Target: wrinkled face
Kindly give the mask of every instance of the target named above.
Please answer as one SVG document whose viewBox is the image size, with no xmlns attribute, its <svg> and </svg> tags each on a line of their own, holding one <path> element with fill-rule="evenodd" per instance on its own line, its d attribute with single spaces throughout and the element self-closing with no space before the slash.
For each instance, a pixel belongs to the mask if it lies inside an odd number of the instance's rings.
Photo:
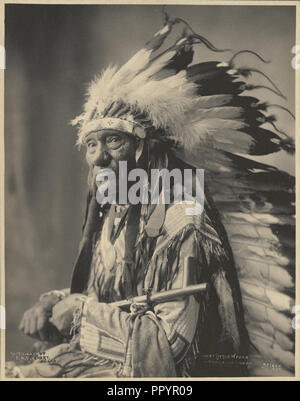
<svg viewBox="0 0 300 401">
<path fill-rule="evenodd" d="M 112 130 L 102 130 L 88 134 L 85 141 L 86 145 L 86 160 L 93 172 L 93 182 L 95 182 L 95 177 L 101 168 L 108 168 L 114 171 L 118 179 L 119 173 L 119 161 L 127 161 L 128 171 L 136 167 L 135 157 L 136 145 L 136 139 L 128 134 Z"/>
</svg>

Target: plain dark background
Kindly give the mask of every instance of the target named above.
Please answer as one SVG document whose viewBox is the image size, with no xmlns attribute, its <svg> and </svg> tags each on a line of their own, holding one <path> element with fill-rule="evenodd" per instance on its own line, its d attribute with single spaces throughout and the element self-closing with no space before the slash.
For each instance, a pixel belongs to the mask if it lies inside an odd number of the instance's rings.
<svg viewBox="0 0 300 401">
<path fill-rule="evenodd" d="M 30 351 L 33 341 L 18 332 L 17 327 L 23 312 L 33 304 L 42 292 L 68 287 L 80 237 L 85 203 L 87 170 L 84 163 L 84 152 L 75 149 L 76 131 L 67 123 L 81 112 L 86 85 L 100 70 L 110 64 L 122 64 L 136 52 L 162 25 L 161 6 L 127 5 L 72 6 L 48 5 L 6 5 L 5 20 L 6 69 L 5 74 L 5 141 L 6 213 L 6 304 L 7 320 L 6 341 L 7 359 L 12 359 L 12 352 Z M 245 48 L 256 50 L 266 58 L 272 60 L 272 64 L 263 64 L 251 55 L 238 58 L 238 66 L 251 66 L 262 69 L 270 75 L 288 98 L 287 103 L 266 91 L 257 91 L 256 94 L 273 103 L 279 103 L 294 111 L 294 71 L 291 66 L 292 55 L 291 50 L 295 43 L 295 7 L 251 6 L 170 6 L 166 9 L 171 15 L 183 17 L 192 25 L 195 31 L 205 36 L 219 47 L 229 47 L 238 50 Z M 262 159 L 294 173 L 294 158 L 281 153 Z M 213 53 L 202 47 L 198 47 L 196 60 L 229 60 L 230 53 Z M 283 111 L 275 111 L 279 117 L 279 126 L 294 136 L 294 121 Z M 251 82 L 268 84 L 264 79 L 254 75 Z"/>
</svg>

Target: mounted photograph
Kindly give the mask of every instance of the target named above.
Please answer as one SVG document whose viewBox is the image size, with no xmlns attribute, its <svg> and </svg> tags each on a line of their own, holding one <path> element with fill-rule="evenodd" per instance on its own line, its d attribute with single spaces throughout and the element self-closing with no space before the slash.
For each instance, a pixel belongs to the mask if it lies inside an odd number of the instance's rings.
<svg viewBox="0 0 300 401">
<path fill-rule="evenodd" d="M 23 380 L 30 379 L 83 379 L 188 378 L 296 379 L 295 337 L 300 309 L 296 304 L 295 179 L 296 72 L 300 64 L 300 48 L 296 43 L 296 2 L 267 2 L 208 4 L 95 4 L 31 4 L 5 3 L 4 133 L 4 212 L 1 287 L 6 317 L 1 352 L 3 379 Z"/>
</svg>

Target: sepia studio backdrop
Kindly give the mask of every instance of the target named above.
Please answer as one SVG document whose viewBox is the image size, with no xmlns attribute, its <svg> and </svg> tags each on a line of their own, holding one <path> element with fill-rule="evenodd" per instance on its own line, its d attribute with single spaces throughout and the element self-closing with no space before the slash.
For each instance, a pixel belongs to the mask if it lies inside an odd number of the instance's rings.
<svg viewBox="0 0 300 401">
<path fill-rule="evenodd" d="M 55 5 L 5 5 L 5 24 L 6 67 L 5 76 L 5 149 L 6 205 L 6 304 L 7 318 L 6 345 L 7 359 L 13 359 L 13 353 L 31 350 L 33 341 L 19 332 L 17 328 L 24 311 L 32 306 L 42 292 L 68 287 L 81 233 L 85 204 L 87 171 L 84 161 L 84 150 L 78 151 L 75 147 L 76 132 L 69 124 L 70 120 L 80 113 L 87 84 L 100 70 L 110 64 L 122 64 L 136 52 L 162 25 L 163 19 L 160 6 L 128 5 L 65 6 Z M 287 102 L 267 91 L 257 91 L 258 95 L 273 103 L 282 104 L 294 112 L 294 101 L 295 73 L 291 66 L 293 55 L 291 50 L 295 43 L 295 7 L 274 6 L 168 6 L 167 10 L 169 14 L 183 18 L 188 21 L 196 32 L 206 37 L 217 47 L 224 48 L 255 50 L 266 58 L 272 60 L 272 64 L 264 64 L 252 55 L 241 55 L 237 60 L 237 65 L 259 67 L 268 74 L 287 97 Z M 294 158 L 281 153 L 262 160 L 273 163 L 294 175 Z M 198 45 L 196 61 L 218 60 L 227 62 L 230 58 L 230 53 L 214 53 Z M 294 122 L 288 114 L 280 110 L 274 109 L 279 118 L 278 126 L 294 136 Z M 269 84 L 264 78 L 256 75 L 251 79 L 256 83 Z M 182 33 L 175 29 L 178 36 Z"/>
</svg>

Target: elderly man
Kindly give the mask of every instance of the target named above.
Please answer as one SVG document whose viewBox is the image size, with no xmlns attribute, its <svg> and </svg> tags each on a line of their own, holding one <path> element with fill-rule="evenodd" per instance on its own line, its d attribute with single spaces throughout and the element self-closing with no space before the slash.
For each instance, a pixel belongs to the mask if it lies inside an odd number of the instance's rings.
<svg viewBox="0 0 300 401">
<path fill-rule="evenodd" d="M 156 56 L 152 55 L 162 44 L 176 21 L 167 20 L 164 28 L 155 35 L 151 41 L 120 69 L 109 68 L 92 82 L 83 113 L 72 122 L 79 127 L 78 144 L 86 147 L 86 158 L 90 168 L 86 218 L 78 257 L 75 264 L 70 289 L 43 294 L 35 306 L 24 314 L 20 327 L 25 334 L 38 338 L 47 344 L 46 361 L 18 367 L 17 375 L 28 377 L 167 377 L 241 375 L 240 363 L 216 364 L 210 356 L 220 354 L 229 356 L 247 353 L 247 333 L 244 326 L 239 287 L 230 246 L 218 213 L 206 190 L 203 213 L 189 213 L 190 203 L 175 201 L 175 184 L 169 188 L 170 204 L 163 201 L 165 188 L 159 183 L 147 182 L 148 193 L 158 184 L 160 197 L 158 203 L 125 201 L 120 200 L 121 186 L 125 181 L 119 179 L 123 173 L 120 162 L 127 162 L 128 173 L 139 167 L 150 176 L 154 169 L 177 170 L 183 174 L 190 169 L 193 173 L 193 187 L 197 184 L 195 168 L 187 164 L 188 154 L 196 153 L 202 164 L 214 171 L 214 163 L 224 163 L 222 172 L 228 164 L 228 142 L 222 140 L 223 131 L 229 135 L 243 126 L 241 108 L 234 106 L 231 94 L 237 95 L 236 84 L 227 73 L 230 67 L 212 62 L 188 67 L 193 55 L 192 46 L 201 38 L 208 48 L 216 49 L 201 36 L 185 35 L 166 51 Z M 99 196 L 107 182 L 97 183 L 97 174 L 107 170 L 113 172 L 117 177 L 116 198 L 113 202 L 100 203 Z M 155 302 L 154 295 L 183 287 L 187 281 L 191 285 L 207 283 L 206 290 L 188 295 L 184 293 Z M 121 307 L 116 302 L 127 299 L 130 307 Z M 249 144 L 243 141 L 235 143 L 244 150 Z M 128 194 L 133 187 L 133 181 L 127 180 Z M 136 302 L 136 297 L 143 296 L 144 302 Z M 205 157 L 209 149 L 210 159 Z M 184 184 L 180 191 L 185 194 Z M 218 85 L 209 80 L 211 76 Z M 232 107 L 221 107 L 229 103 Z"/>
</svg>

